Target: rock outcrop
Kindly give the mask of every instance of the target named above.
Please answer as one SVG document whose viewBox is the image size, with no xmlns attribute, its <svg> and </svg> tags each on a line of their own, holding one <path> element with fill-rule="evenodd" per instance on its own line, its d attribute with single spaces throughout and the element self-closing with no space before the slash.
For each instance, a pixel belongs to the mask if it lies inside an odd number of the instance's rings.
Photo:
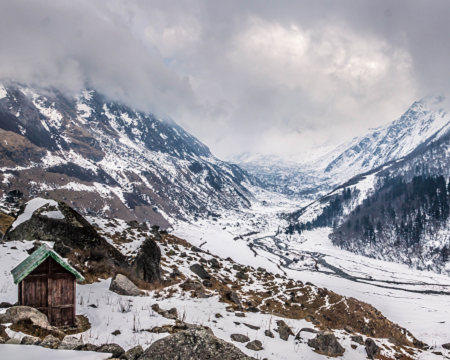
<svg viewBox="0 0 450 360">
<path fill-rule="evenodd" d="M 374 340 L 370 338 L 367 338 L 365 341 L 365 347 L 367 355 L 370 359 L 375 359 L 375 357 L 379 354 L 380 350 L 380 349 L 376 344 Z"/>
<path fill-rule="evenodd" d="M 207 280 L 211 279 L 211 275 L 206 271 L 202 265 L 198 264 L 193 264 L 195 265 L 190 266 L 190 270 L 198 276 L 203 280 Z"/>
<path fill-rule="evenodd" d="M 160 264 L 161 260 L 161 251 L 155 241 L 151 238 L 147 238 L 142 244 L 132 264 L 132 270 L 136 277 L 144 281 L 151 283 L 156 281 L 160 281 L 162 277 L 161 274 L 162 273 Z"/>
<path fill-rule="evenodd" d="M 67 350 L 80 350 L 82 347 L 83 346 L 83 342 L 80 340 L 74 337 L 70 336 L 66 336 L 62 341 L 59 346 L 58 349 Z"/>
<path fill-rule="evenodd" d="M 139 360 L 189 360 L 193 359 L 200 360 L 210 360 L 214 359 L 229 360 L 257 360 L 245 354 L 235 346 L 216 337 L 206 330 L 201 330 L 193 329 L 191 330 L 183 331 L 156 341 L 146 350 Z"/>
<path fill-rule="evenodd" d="M 113 278 L 111 282 L 109 290 L 116 293 L 120 295 L 129 296 L 139 296 L 141 292 L 137 286 L 128 279 L 128 278 L 121 274 L 116 274 Z"/>
<path fill-rule="evenodd" d="M 117 344 L 112 343 L 110 344 L 105 344 L 101 346 L 97 349 L 97 352 L 106 353 L 110 353 L 112 354 L 111 358 L 113 359 L 120 358 L 125 352 L 125 351 L 121 346 Z"/>
</svg>

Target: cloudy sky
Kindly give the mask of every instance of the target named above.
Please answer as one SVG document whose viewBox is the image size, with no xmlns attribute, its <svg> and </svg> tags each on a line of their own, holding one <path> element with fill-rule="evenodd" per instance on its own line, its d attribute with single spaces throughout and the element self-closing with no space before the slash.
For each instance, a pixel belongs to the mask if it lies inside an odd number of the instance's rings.
<svg viewBox="0 0 450 360">
<path fill-rule="evenodd" d="M 336 1 L 314 0 L 271 1 L 259 0 L 204 0 L 86 1 L 2 0 L 0 4 L 0 77 L 56 87 L 68 93 L 74 93 L 87 85 L 136 108 L 168 115 L 209 146 L 216 155 L 226 158 L 243 152 L 286 155 L 331 142 L 339 142 L 399 117 L 414 101 L 430 93 L 447 91 L 450 80 L 449 61 L 450 1 L 378 0 L 344 0 Z"/>
</svg>

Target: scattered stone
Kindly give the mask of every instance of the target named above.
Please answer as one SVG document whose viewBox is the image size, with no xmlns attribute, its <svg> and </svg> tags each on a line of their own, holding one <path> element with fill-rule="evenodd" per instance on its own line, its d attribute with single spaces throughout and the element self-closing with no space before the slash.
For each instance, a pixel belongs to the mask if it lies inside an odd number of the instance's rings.
<svg viewBox="0 0 450 360">
<path fill-rule="evenodd" d="M 260 327 L 245 323 L 242 324 L 244 325 L 251 329 L 255 330 L 259 330 L 260 328 Z"/>
<path fill-rule="evenodd" d="M 58 347 L 58 349 L 67 350 L 80 350 L 83 345 L 83 342 L 80 340 L 74 337 L 70 336 L 66 336 L 62 341 Z"/>
<path fill-rule="evenodd" d="M 232 268 L 237 271 L 242 271 L 242 267 L 240 265 L 234 264 Z"/>
<path fill-rule="evenodd" d="M 259 340 L 255 340 L 248 343 L 247 342 L 246 348 L 251 349 L 249 350 L 259 351 L 263 349 L 262 344 Z"/>
<path fill-rule="evenodd" d="M 116 336 L 121 334 L 121 331 L 119 330 L 117 330 L 111 333 L 111 334 L 115 336 Z"/>
<path fill-rule="evenodd" d="M 142 244 L 132 264 L 131 265 L 134 272 L 137 277 L 142 280 L 151 283 L 162 279 L 161 272 L 161 253 L 160 249 L 156 243 L 152 238 L 148 237 Z"/>
<path fill-rule="evenodd" d="M 367 355 L 370 359 L 374 359 L 380 351 L 380 349 L 376 344 L 374 340 L 370 338 L 367 338 L 365 341 L 365 346 Z"/>
<path fill-rule="evenodd" d="M 152 310 L 164 317 L 169 319 L 176 320 L 178 319 L 178 315 L 177 310 L 176 308 L 173 308 L 167 311 L 160 308 L 158 304 L 155 304 L 151 306 Z"/>
<path fill-rule="evenodd" d="M 266 331 L 264 332 L 265 336 L 272 338 L 274 338 L 274 333 L 273 335 L 272 331 L 268 330 L 264 330 Z"/>
<path fill-rule="evenodd" d="M 206 287 L 212 287 L 212 283 L 208 280 L 203 280 L 202 284 Z"/>
<path fill-rule="evenodd" d="M 21 344 L 21 340 L 20 339 L 12 338 L 8 340 L 6 340 L 5 344 L 10 345 L 17 345 Z"/>
<path fill-rule="evenodd" d="M 281 339 L 285 341 L 288 341 L 290 335 L 292 335 L 294 336 L 291 329 L 287 326 L 282 326 L 277 328 L 278 332 Z"/>
<path fill-rule="evenodd" d="M 354 333 L 354 329 L 350 326 L 345 326 L 344 329 L 345 331 L 351 334 Z"/>
<path fill-rule="evenodd" d="M 443 344 L 442 347 L 445 349 L 450 350 L 450 343 L 445 343 L 447 344 Z"/>
<path fill-rule="evenodd" d="M 297 334 L 295 337 L 295 340 L 301 340 L 301 332 L 305 332 L 314 333 L 316 334 L 320 332 L 316 330 L 311 328 L 302 328 Z"/>
<path fill-rule="evenodd" d="M 40 338 L 32 336 L 24 336 L 21 341 L 21 344 L 24 345 L 40 345 L 41 341 L 42 341 Z"/>
<path fill-rule="evenodd" d="M 212 269 L 213 268 L 220 268 L 220 264 L 218 260 L 215 258 L 213 258 L 207 261 L 211 264 Z"/>
<path fill-rule="evenodd" d="M 248 279 L 248 276 L 241 271 L 240 271 L 238 272 L 237 272 L 235 276 L 236 276 L 236 278 L 243 280 Z"/>
<path fill-rule="evenodd" d="M 120 356 L 120 359 L 123 360 L 138 360 L 138 359 L 143 353 L 144 352 L 142 347 L 139 345 L 130 349 Z"/>
<path fill-rule="evenodd" d="M 97 305 L 93 304 L 89 304 L 88 307 L 95 308 L 97 308 Z"/>
<path fill-rule="evenodd" d="M 172 274 L 175 276 L 180 276 L 183 274 L 178 270 L 180 269 L 177 268 L 173 269 Z"/>
<path fill-rule="evenodd" d="M 223 318 L 223 317 L 220 313 L 216 313 L 215 316 L 215 318 Z"/>
<path fill-rule="evenodd" d="M 211 275 L 199 264 L 195 264 L 191 266 L 190 265 L 190 270 L 204 280 L 207 279 L 207 280 L 211 279 Z"/>
<path fill-rule="evenodd" d="M 251 312 L 256 313 L 260 312 L 261 310 L 254 306 L 251 306 L 247 308 L 247 312 Z"/>
<path fill-rule="evenodd" d="M 104 353 L 110 353 L 112 354 L 111 358 L 120 358 L 121 355 L 125 353 L 125 351 L 122 347 L 117 344 L 112 343 L 110 344 L 106 344 L 102 345 L 98 348 L 97 352 Z"/>
<path fill-rule="evenodd" d="M 243 313 L 237 312 L 234 314 L 238 317 L 245 317 L 245 314 Z"/>
<path fill-rule="evenodd" d="M 225 298 L 233 303 L 237 305 L 241 308 L 242 308 L 241 302 L 238 296 L 234 291 L 228 290 L 225 293 Z"/>
<path fill-rule="evenodd" d="M 44 338 L 44 339 L 40 344 L 41 347 L 46 348 L 53 349 L 57 349 L 61 343 L 61 341 L 57 338 L 51 335 L 49 335 Z"/>
<path fill-rule="evenodd" d="M 365 345 L 364 341 L 362 336 L 358 335 L 356 336 L 351 336 L 351 340 L 361 345 Z"/>
<path fill-rule="evenodd" d="M 266 269 L 261 267 L 258 267 L 257 270 L 259 272 L 266 272 Z"/>
<path fill-rule="evenodd" d="M 155 359 L 162 360 L 188 360 L 192 359 L 201 360 L 215 359 L 228 360 L 255 360 L 255 358 L 248 356 L 232 344 L 224 341 L 214 336 L 211 331 L 194 329 L 183 331 L 156 341 L 150 347 L 146 349 L 144 353 L 138 360 L 151 360 Z"/>
<path fill-rule="evenodd" d="M 131 296 L 139 296 L 141 292 L 137 286 L 131 282 L 128 278 L 121 274 L 116 274 L 113 278 L 111 282 L 109 290 L 116 293 L 120 295 Z"/>
<path fill-rule="evenodd" d="M 232 340 L 236 342 L 245 343 L 250 341 L 250 338 L 248 336 L 241 334 L 232 334 L 231 337 Z"/>
<path fill-rule="evenodd" d="M 239 326 L 240 325 L 242 324 L 239 322 L 234 321 L 235 325 Z"/>
<path fill-rule="evenodd" d="M 194 246 L 193 245 L 190 249 L 191 251 L 196 252 L 203 252 L 203 250 L 198 247 Z"/>
<path fill-rule="evenodd" d="M 97 352 L 99 347 L 98 346 L 93 344 L 87 343 L 82 346 L 80 350 L 83 351 L 88 351 Z"/>
</svg>

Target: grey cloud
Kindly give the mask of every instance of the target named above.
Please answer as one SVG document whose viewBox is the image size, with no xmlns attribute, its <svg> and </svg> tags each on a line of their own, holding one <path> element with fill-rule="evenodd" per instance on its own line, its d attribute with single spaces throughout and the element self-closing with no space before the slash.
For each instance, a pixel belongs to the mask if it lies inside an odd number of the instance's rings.
<svg viewBox="0 0 450 360">
<path fill-rule="evenodd" d="M 242 1 L 174 0 L 88 1 L 2 1 L 0 8 L 0 76 L 60 87 L 71 93 L 88 84 L 106 93 L 109 97 L 123 101 L 141 109 L 165 112 L 209 146 L 218 155 L 224 157 L 245 151 L 282 154 L 294 152 L 331 141 L 342 141 L 365 130 L 396 118 L 414 101 L 430 92 L 445 92 L 450 79 L 450 73 L 447 69 L 450 47 L 447 40 L 450 28 L 447 18 L 450 8 L 449 1 L 422 2 L 405 0 L 279 1 L 254 0 Z"/>
</svg>

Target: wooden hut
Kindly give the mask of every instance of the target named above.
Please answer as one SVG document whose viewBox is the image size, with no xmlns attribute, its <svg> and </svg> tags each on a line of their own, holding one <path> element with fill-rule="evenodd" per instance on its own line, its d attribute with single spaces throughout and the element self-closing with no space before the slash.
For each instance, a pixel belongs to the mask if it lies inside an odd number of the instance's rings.
<svg viewBox="0 0 450 360">
<path fill-rule="evenodd" d="M 75 326 L 76 297 L 76 280 L 84 281 L 84 277 L 80 274 L 54 251 L 48 245 L 44 244 L 34 252 L 15 268 L 11 271 L 14 278 L 14 283 L 18 285 L 18 297 L 20 305 L 33 307 L 47 315 L 50 324 L 54 326 Z"/>
</svg>

